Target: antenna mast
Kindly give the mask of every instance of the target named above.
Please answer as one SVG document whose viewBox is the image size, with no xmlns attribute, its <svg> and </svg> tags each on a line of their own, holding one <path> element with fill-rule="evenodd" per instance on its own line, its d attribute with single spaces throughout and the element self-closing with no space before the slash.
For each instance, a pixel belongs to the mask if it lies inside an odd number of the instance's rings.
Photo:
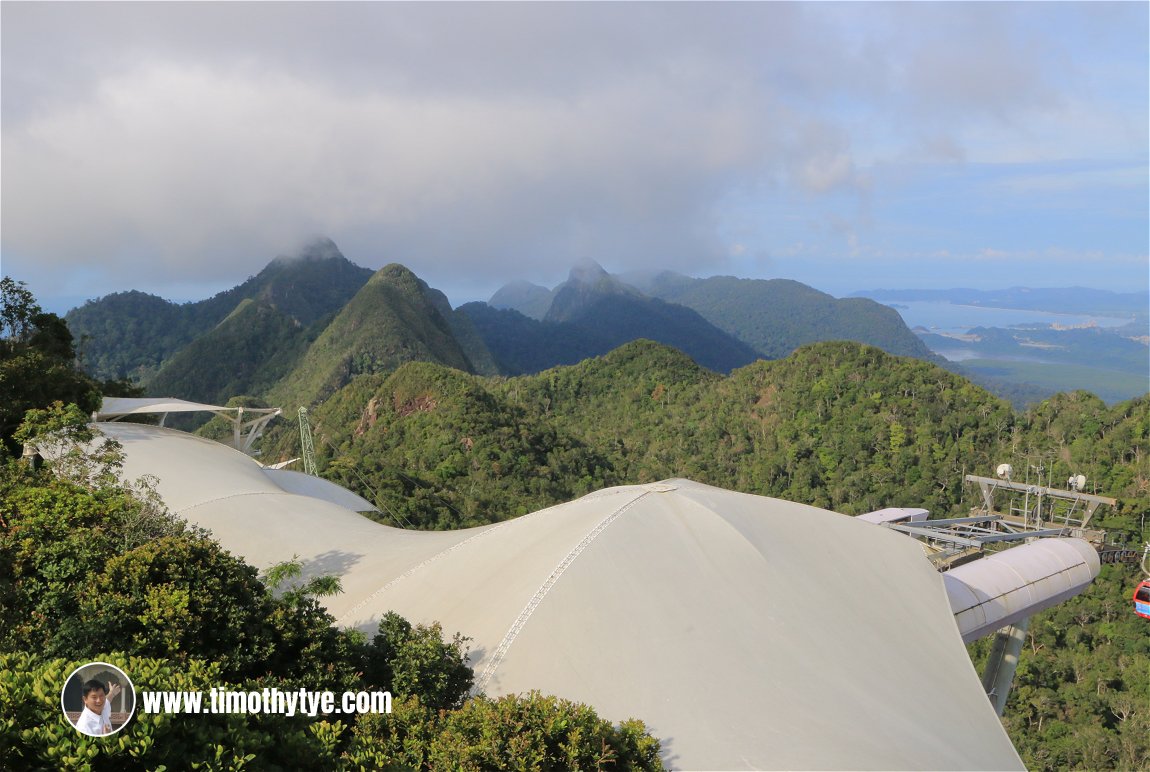
<svg viewBox="0 0 1150 772">
<path fill-rule="evenodd" d="M 301 441 L 301 447 L 304 464 L 304 472 L 314 476 L 318 476 L 318 471 L 316 466 L 314 445 L 309 423 L 308 422 L 308 411 L 306 407 L 301 406 L 298 411 Z"/>
</svg>

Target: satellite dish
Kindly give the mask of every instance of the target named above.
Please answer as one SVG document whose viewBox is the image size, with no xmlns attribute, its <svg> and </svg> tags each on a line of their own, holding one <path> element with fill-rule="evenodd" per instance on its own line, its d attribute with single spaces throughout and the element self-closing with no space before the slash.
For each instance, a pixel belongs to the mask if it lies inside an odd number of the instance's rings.
<svg viewBox="0 0 1150 772">
<path fill-rule="evenodd" d="M 1004 463 L 999 465 L 997 468 L 996 473 L 998 477 L 1009 480 L 1013 471 L 1012 465 Z"/>
<path fill-rule="evenodd" d="M 1072 490 L 1079 491 L 1084 490 L 1086 483 L 1086 479 L 1085 475 L 1080 474 L 1076 475 L 1072 475 L 1068 480 L 1068 485 Z"/>
</svg>

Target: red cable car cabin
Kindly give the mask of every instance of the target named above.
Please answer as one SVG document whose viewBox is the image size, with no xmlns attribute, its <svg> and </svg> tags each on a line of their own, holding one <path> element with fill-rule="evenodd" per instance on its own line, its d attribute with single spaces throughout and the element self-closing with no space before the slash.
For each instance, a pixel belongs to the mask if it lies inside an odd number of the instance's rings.
<svg viewBox="0 0 1150 772">
<path fill-rule="evenodd" d="M 1144 580 L 1138 586 L 1135 591 L 1133 596 L 1135 613 L 1145 618 L 1150 619 L 1150 580 Z"/>
</svg>

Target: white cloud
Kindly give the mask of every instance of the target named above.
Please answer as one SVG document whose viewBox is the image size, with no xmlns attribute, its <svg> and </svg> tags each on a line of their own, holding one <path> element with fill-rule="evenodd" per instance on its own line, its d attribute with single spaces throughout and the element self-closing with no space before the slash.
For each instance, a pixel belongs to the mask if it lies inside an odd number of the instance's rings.
<svg viewBox="0 0 1150 772">
<path fill-rule="evenodd" d="M 230 268 L 238 253 L 289 241 L 304 233 L 370 231 L 379 248 L 397 251 L 396 259 L 520 264 L 526 250 L 552 250 L 563 261 L 586 254 L 619 258 L 656 251 L 674 265 L 720 248 L 703 223 L 716 193 L 735 178 L 752 178 L 768 164 L 772 132 L 758 111 L 741 108 L 733 86 L 726 97 L 684 93 L 682 86 L 639 74 L 617 80 L 576 100 L 450 97 L 427 100 L 408 94 L 332 92 L 319 83 L 289 77 L 152 63 L 101 83 L 85 103 L 39 115 L 4 131 L 6 248 L 67 261 L 80 251 L 97 261 L 116 261 L 132 243 L 181 273 Z M 682 101 L 712 103 L 707 111 L 683 111 Z M 63 214 L 70 227 L 54 227 Z"/>
<path fill-rule="evenodd" d="M 869 171 L 885 161 L 913 159 L 1010 163 L 1104 154 L 1145 159 L 1146 127 L 1144 42 L 1130 31 L 1147 13 L 1137 4 L 1097 11 L 1074 4 L 790 4 L 3 3 L 2 23 L 3 245 L 6 267 L 106 277 L 115 290 L 143 274 L 185 281 L 252 273 L 303 235 L 326 232 L 359 264 L 404 261 L 427 279 L 474 285 L 480 276 L 540 278 L 587 256 L 617 270 L 650 266 L 699 271 L 728 264 L 732 238 L 751 255 L 786 252 L 793 235 L 754 239 L 756 212 L 730 239 L 721 234 L 726 203 L 766 190 L 789 217 L 816 223 L 838 215 L 866 227 L 878 189 Z M 848 250 L 865 253 L 867 244 L 838 237 Z"/>
</svg>

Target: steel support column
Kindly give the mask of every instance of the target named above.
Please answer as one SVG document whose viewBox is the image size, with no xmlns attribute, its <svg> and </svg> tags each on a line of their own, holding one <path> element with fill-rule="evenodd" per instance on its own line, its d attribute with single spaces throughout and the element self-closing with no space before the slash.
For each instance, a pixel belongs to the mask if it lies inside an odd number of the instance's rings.
<svg viewBox="0 0 1150 772">
<path fill-rule="evenodd" d="M 1003 715 L 1028 627 L 1029 618 L 1025 618 L 1014 624 L 997 631 L 989 658 L 982 678 L 983 686 L 998 715 Z"/>
</svg>

